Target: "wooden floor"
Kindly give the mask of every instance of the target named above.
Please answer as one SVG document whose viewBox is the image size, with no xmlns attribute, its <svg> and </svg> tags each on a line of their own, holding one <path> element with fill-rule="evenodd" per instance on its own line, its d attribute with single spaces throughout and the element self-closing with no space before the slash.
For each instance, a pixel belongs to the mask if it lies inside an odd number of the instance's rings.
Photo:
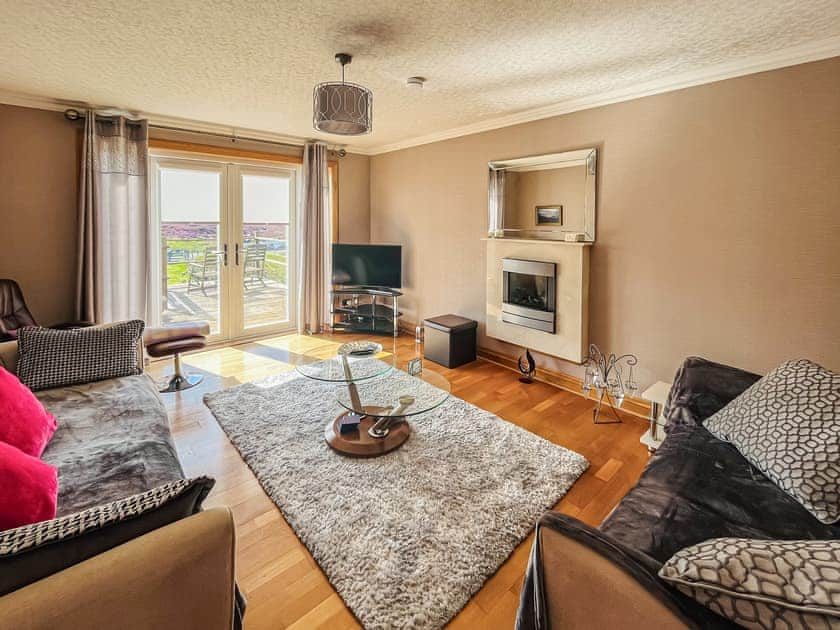
<svg viewBox="0 0 840 630">
<path fill-rule="evenodd" d="M 246 630 L 293 628 L 356 628 L 360 626 L 262 488 L 202 402 L 202 394 L 289 370 L 305 355 L 334 353 L 336 345 L 355 338 L 348 335 L 306 337 L 291 335 L 196 353 L 183 358 L 189 370 L 205 374 L 205 383 L 187 392 L 162 395 L 168 407 L 179 456 L 188 475 L 208 474 L 218 480 L 205 506 L 227 505 L 232 508 L 237 528 L 237 578 L 248 599 Z M 452 371 L 424 361 L 424 368 L 437 370 L 451 381 L 453 394 L 565 447 L 583 454 L 591 462 L 588 470 L 555 508 L 593 525 L 599 524 L 637 479 L 649 456 L 638 440 L 646 429 L 643 420 L 626 415 L 624 424 L 593 425 L 591 415 L 593 403 L 575 394 L 542 383 L 520 384 L 517 372 L 480 360 Z M 532 537 L 527 538 L 454 619 L 449 628 L 512 628 Z M 400 337 L 395 346 L 400 367 L 419 352 L 412 337 Z M 154 362 L 148 371 L 158 379 L 171 371 L 170 362 Z"/>
</svg>

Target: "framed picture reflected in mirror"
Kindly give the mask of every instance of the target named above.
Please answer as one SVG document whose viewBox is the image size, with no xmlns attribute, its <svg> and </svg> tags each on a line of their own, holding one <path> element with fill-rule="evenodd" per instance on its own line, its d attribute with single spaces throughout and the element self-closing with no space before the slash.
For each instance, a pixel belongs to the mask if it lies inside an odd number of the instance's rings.
<svg viewBox="0 0 840 630">
<path fill-rule="evenodd" d="M 537 225 L 563 225 L 563 205 L 551 205 L 549 206 L 536 206 L 535 211 L 536 215 L 535 220 Z"/>
</svg>

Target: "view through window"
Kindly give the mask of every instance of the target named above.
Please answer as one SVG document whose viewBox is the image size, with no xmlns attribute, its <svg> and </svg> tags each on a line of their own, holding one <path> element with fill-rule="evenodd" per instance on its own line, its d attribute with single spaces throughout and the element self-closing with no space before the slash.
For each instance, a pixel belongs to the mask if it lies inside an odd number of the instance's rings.
<svg viewBox="0 0 840 630">
<path fill-rule="evenodd" d="M 292 297 L 293 264 L 289 238 L 293 228 L 291 211 L 294 206 L 294 171 L 289 169 L 194 161 L 161 158 L 156 162 L 158 214 L 160 218 L 160 319 L 162 324 L 199 320 L 209 321 L 212 335 L 234 337 L 265 328 L 277 329 L 292 326 Z"/>
</svg>

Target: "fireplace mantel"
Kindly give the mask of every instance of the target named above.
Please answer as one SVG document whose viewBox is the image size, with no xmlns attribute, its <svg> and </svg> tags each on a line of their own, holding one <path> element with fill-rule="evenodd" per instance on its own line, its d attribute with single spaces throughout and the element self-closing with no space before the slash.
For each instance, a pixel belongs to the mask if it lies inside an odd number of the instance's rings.
<svg viewBox="0 0 840 630">
<path fill-rule="evenodd" d="M 590 243 L 511 238 L 485 238 L 487 252 L 486 303 L 486 334 L 490 337 L 580 364 L 585 358 L 588 346 L 588 304 Z M 556 267 L 555 286 L 555 332 L 551 333 L 503 321 L 503 262 L 505 258 L 539 262 L 554 263 Z"/>
<path fill-rule="evenodd" d="M 507 242 L 534 243 L 570 247 L 587 248 L 595 244 L 591 242 L 570 242 L 557 240 L 541 239 L 534 239 L 510 237 L 495 237 L 493 238 L 487 237 L 479 239 L 486 242 Z"/>
</svg>

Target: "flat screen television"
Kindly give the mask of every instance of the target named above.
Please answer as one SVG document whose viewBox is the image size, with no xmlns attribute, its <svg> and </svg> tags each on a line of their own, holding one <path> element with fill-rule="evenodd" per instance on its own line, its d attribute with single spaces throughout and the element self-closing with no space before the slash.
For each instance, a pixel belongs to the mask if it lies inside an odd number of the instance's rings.
<svg viewBox="0 0 840 630">
<path fill-rule="evenodd" d="M 401 272 L 402 268 L 401 245 L 334 244 L 333 244 L 332 254 L 333 264 L 333 284 L 351 286 L 360 286 L 394 288 L 401 288 Z"/>
</svg>

